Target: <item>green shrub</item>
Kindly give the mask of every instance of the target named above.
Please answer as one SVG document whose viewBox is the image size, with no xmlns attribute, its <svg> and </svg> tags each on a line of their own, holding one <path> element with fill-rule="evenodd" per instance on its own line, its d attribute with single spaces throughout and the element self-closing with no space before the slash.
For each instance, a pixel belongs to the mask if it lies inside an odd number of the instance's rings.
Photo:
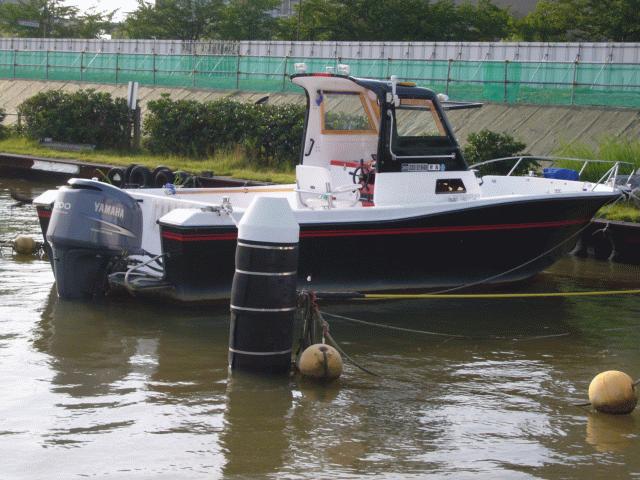
<svg viewBox="0 0 640 480">
<path fill-rule="evenodd" d="M 6 113 L 4 109 L 0 107 L 0 140 L 6 138 L 8 135 L 8 130 L 9 130 L 6 126 L 2 125 L 2 123 L 6 117 Z"/>
<path fill-rule="evenodd" d="M 216 150 L 231 150 L 239 146 L 243 147 L 249 157 L 259 165 L 270 166 L 281 166 L 287 163 L 296 163 L 300 152 L 304 119 L 304 108 L 292 105 L 275 106 L 271 105 L 257 105 L 225 99 L 201 103 L 191 100 L 173 100 L 167 95 L 163 95 L 160 99 L 147 103 L 148 112 L 144 122 L 145 146 L 153 152 L 203 157 L 212 155 Z"/>
<path fill-rule="evenodd" d="M 510 134 L 494 132 L 487 129 L 484 129 L 478 132 L 469 134 L 467 138 L 467 144 L 464 148 L 464 155 L 467 162 L 471 165 L 493 159 L 523 155 L 522 151 L 526 148 L 526 144 L 516 140 Z M 482 174 L 506 174 L 513 166 L 515 162 L 506 161 L 488 165 L 482 168 Z M 533 162 L 522 162 L 518 169 L 518 174 L 520 170 L 525 171 L 531 168 Z"/>
<path fill-rule="evenodd" d="M 514 139 L 514 137 L 506 133 L 500 133 L 491 131 L 486 128 L 476 133 L 470 133 L 467 139 L 467 144 L 464 149 L 464 154 L 468 163 L 473 164 L 492 159 L 522 155 L 522 151 L 526 148 L 525 144 Z"/>
<path fill-rule="evenodd" d="M 18 112 L 22 116 L 23 132 L 32 139 L 52 138 L 54 141 L 93 144 L 100 148 L 125 148 L 129 146 L 129 113 L 125 98 L 112 98 L 110 94 L 89 89 L 69 93 L 57 90 L 50 90 L 36 94 L 19 105 Z"/>
</svg>

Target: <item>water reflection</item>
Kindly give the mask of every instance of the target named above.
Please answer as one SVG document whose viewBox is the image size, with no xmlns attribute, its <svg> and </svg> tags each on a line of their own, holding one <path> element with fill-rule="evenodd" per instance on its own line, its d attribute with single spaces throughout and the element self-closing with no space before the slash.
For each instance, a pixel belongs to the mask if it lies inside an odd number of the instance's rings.
<svg viewBox="0 0 640 480">
<path fill-rule="evenodd" d="M 619 453 L 633 446 L 637 446 L 640 435 L 635 415 L 608 415 L 595 412 L 591 412 L 588 416 L 586 431 L 586 441 L 593 446 L 600 452 L 607 453 L 605 452 Z"/>
<path fill-rule="evenodd" d="M 224 419 L 224 428 L 220 439 L 226 456 L 223 471 L 227 476 L 250 476 L 274 474 L 282 470 L 284 465 L 292 463 L 289 427 L 292 403 L 292 394 L 288 379 L 279 377 L 260 377 L 235 371 L 227 386 Z"/>
<path fill-rule="evenodd" d="M 130 358 L 136 353 L 137 341 L 134 337 L 123 335 L 121 331 L 114 328 L 114 323 L 105 320 L 105 312 L 91 303 L 63 301 L 58 299 L 54 289 L 52 289 L 34 342 L 35 347 L 51 356 L 51 366 L 55 374 L 52 381 L 56 391 L 80 398 L 118 393 L 117 387 L 131 372 Z"/>
</svg>

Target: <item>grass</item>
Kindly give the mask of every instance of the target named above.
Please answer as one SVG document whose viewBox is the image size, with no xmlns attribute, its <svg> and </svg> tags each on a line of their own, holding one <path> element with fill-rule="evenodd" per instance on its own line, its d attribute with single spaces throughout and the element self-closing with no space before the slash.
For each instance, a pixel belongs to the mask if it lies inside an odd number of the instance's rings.
<svg viewBox="0 0 640 480">
<path fill-rule="evenodd" d="M 640 172 L 640 140 L 634 140 L 606 137 L 596 147 L 581 143 L 563 144 L 554 154 L 560 156 L 588 159 L 594 159 L 627 162 L 633 165 L 633 170 Z M 623 203 L 619 202 L 613 205 L 605 206 L 597 212 L 596 217 L 615 221 L 640 222 L 640 210 L 633 203 L 627 202 Z M 594 165 L 588 166 L 583 174 L 583 178 L 594 181 L 598 181 L 611 165 Z M 619 174 L 630 174 L 630 167 L 622 165 Z M 566 166 L 558 164 L 567 168 L 576 168 L 576 164 L 571 165 L 567 162 Z"/>
<path fill-rule="evenodd" d="M 131 164 L 140 164 L 152 168 L 163 164 L 173 170 L 183 170 L 194 173 L 199 173 L 205 171 L 213 171 L 215 175 L 219 175 L 242 179 L 278 183 L 295 183 L 295 171 L 293 166 L 282 169 L 267 169 L 253 165 L 240 148 L 230 151 L 218 153 L 210 158 L 200 159 L 187 157 L 154 155 L 144 151 L 137 153 L 106 150 L 74 152 L 70 151 L 59 151 L 43 147 L 36 141 L 17 136 L 12 136 L 0 141 L 0 152 L 18 154 L 101 163 L 116 166 L 127 166 Z"/>
<path fill-rule="evenodd" d="M 627 203 L 616 203 L 616 204 L 603 207 L 597 212 L 596 217 L 614 221 L 620 221 L 640 223 L 640 209 L 636 208 L 633 204 Z"/>
<path fill-rule="evenodd" d="M 614 137 L 605 137 L 597 146 L 593 146 L 580 142 L 563 144 L 554 153 L 554 155 L 584 159 L 594 159 L 625 162 L 632 164 L 634 172 L 640 169 L 640 140 L 636 140 L 622 139 Z M 582 178 L 592 181 L 598 181 L 611 166 L 610 164 L 599 165 L 595 164 L 591 164 L 586 168 Z M 559 162 L 558 166 L 563 166 L 567 168 L 576 168 L 581 166 L 569 161 L 565 163 Z M 629 166 L 622 165 L 619 174 L 627 174 L 631 173 Z"/>
</svg>

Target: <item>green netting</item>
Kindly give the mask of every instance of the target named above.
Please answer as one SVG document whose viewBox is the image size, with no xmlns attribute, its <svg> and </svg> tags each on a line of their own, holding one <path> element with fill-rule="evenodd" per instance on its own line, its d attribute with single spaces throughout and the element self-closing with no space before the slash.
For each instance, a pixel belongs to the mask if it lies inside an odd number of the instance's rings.
<svg viewBox="0 0 640 480">
<path fill-rule="evenodd" d="M 588 105 L 640 107 L 640 64 L 603 64 L 534 62 L 373 59 L 299 58 L 214 55 L 167 55 L 29 51 L 0 51 L 0 78 L 14 78 L 44 80 L 68 80 L 101 83 L 123 83 L 134 81 L 149 85 L 218 89 L 235 89 L 264 92 L 299 91 L 287 78 L 295 71 L 295 63 L 306 63 L 308 72 L 321 72 L 340 63 L 348 63 L 354 76 L 383 79 L 393 75 L 448 94 L 453 100 L 462 100 L 563 105 Z"/>
</svg>

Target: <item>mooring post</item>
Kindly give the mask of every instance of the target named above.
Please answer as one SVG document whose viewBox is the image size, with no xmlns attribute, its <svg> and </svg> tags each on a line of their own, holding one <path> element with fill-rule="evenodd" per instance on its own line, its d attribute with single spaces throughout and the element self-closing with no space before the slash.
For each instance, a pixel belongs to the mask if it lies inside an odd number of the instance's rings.
<svg viewBox="0 0 640 480">
<path fill-rule="evenodd" d="M 252 202 L 238 225 L 238 240 L 236 252 L 236 265 L 231 294 L 231 316 L 229 342 L 229 364 L 231 369 L 271 373 L 286 373 L 290 370 L 293 338 L 293 327 L 297 301 L 296 285 L 298 254 L 299 226 L 286 199 L 282 198 L 256 197 Z"/>
</svg>

